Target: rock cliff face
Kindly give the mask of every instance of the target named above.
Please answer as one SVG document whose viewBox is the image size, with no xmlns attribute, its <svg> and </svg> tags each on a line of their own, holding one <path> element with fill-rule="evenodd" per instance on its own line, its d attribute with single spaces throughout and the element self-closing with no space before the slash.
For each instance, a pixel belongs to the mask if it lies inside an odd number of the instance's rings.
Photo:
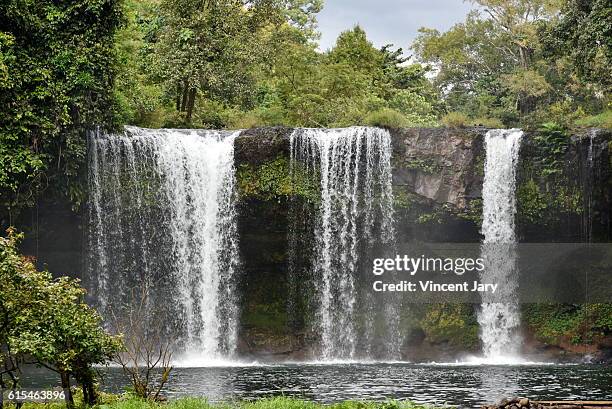
<svg viewBox="0 0 612 409">
<path fill-rule="evenodd" d="M 307 299 L 289 305 L 287 299 L 293 289 L 288 279 L 288 231 L 292 221 L 308 214 L 295 215 L 295 205 L 305 204 L 313 186 L 291 187 L 288 173 L 290 128 L 276 127 L 246 130 L 236 139 L 235 154 L 240 198 L 238 208 L 241 257 L 243 261 L 242 275 L 239 281 L 242 309 L 240 350 L 244 355 L 304 358 L 314 341 L 308 331 L 308 316 L 301 308 Z M 537 132 L 524 135 L 520 156 L 517 180 L 517 230 L 521 241 L 611 241 L 612 165 L 611 160 L 612 134 L 610 130 L 587 130 L 567 138 L 555 139 Z M 398 238 L 403 241 L 460 242 L 480 242 L 481 193 L 485 155 L 484 148 L 485 128 L 448 129 L 444 127 L 390 130 L 393 143 L 393 182 Z M 84 228 L 86 209 L 74 214 L 67 203 L 50 203 L 41 201 L 37 209 L 23 216 L 19 226 L 29 239 L 24 244 L 24 253 L 38 256 L 39 264 L 56 273 L 80 275 L 86 235 Z M 406 356 L 415 359 L 435 359 L 441 356 L 448 358 L 462 351 L 478 349 L 473 309 L 469 308 L 416 311 L 416 321 L 422 322 L 432 316 L 450 318 L 444 322 L 463 323 L 452 331 L 457 335 L 437 336 L 430 329 L 439 324 L 415 325 L 405 343 Z M 465 342 L 465 333 L 473 334 L 469 342 Z M 441 333 L 450 333 L 446 327 Z"/>
<path fill-rule="evenodd" d="M 392 130 L 393 150 L 393 188 L 395 197 L 396 227 L 400 241 L 461 242 L 479 242 L 482 205 L 481 194 L 485 156 L 484 143 L 485 128 L 456 129 L 432 128 Z M 588 130 L 567 138 L 563 146 L 549 146 L 545 137 L 537 133 L 527 133 L 523 138 L 517 177 L 517 230 L 521 241 L 546 242 L 610 241 L 610 197 L 612 178 L 610 157 L 611 131 Z M 257 287 L 257 292 L 245 293 L 244 318 L 243 337 L 243 352 L 255 355 L 268 354 L 275 357 L 296 358 L 307 356 L 309 349 L 307 322 L 292 328 L 285 299 L 289 291 L 287 280 L 287 226 L 291 215 L 289 200 L 279 192 L 278 197 L 265 200 L 249 194 L 242 194 L 242 244 L 245 254 L 245 285 Z M 477 349 L 477 344 L 457 339 L 466 334 L 477 334 L 472 308 L 441 312 L 462 323 L 456 336 L 439 337 L 420 327 L 414 328 L 404 347 L 406 357 L 414 360 L 451 359 L 461 351 Z M 252 129 L 236 141 L 236 163 L 258 166 L 288 155 L 290 128 Z M 574 353 L 576 348 L 567 348 L 568 341 L 560 339 L 556 347 L 546 346 L 529 333 L 531 351 L 552 353 L 556 356 Z M 608 341 L 602 339 L 587 348 L 592 352 L 606 347 Z M 427 319 L 428 311 L 419 311 L 421 319 Z M 266 316 L 269 324 L 261 323 Z"/>
<path fill-rule="evenodd" d="M 482 185 L 482 169 L 479 169 L 479 161 L 482 161 L 484 129 L 412 128 L 393 131 L 394 151 L 394 185 L 405 186 L 413 193 L 440 204 L 450 204 L 459 209 L 465 209 L 471 199 L 480 197 L 480 193 Z"/>
</svg>

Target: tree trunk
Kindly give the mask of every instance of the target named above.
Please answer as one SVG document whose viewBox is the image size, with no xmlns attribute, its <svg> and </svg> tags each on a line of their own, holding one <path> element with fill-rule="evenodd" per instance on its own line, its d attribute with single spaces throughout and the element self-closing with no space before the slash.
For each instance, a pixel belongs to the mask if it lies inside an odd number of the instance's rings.
<svg viewBox="0 0 612 409">
<path fill-rule="evenodd" d="M 3 375 L 4 374 L 0 374 L 0 393 L 3 393 L 6 387 L 4 382 Z M 3 396 L 0 396 L 0 409 L 4 409 L 4 405 Z"/>
<path fill-rule="evenodd" d="M 189 89 L 189 85 L 187 80 L 184 80 L 182 92 L 182 100 L 180 112 L 184 112 L 186 111 L 188 96 Z"/>
<path fill-rule="evenodd" d="M 191 90 L 190 88 L 187 106 L 187 122 L 190 123 L 191 121 L 195 102 L 195 98 L 197 90 L 196 88 L 192 88 Z"/>
<path fill-rule="evenodd" d="M 518 110 L 521 116 L 524 116 L 534 111 L 536 106 L 536 101 L 534 97 L 521 92 L 518 97 Z"/>
<path fill-rule="evenodd" d="M 85 382 L 84 382 L 81 384 L 83 396 L 83 403 L 86 403 L 88 406 L 89 404 L 90 399 L 89 396 L 89 391 L 87 387 Z"/>
<path fill-rule="evenodd" d="M 94 386 L 94 381 L 95 377 L 92 368 L 88 365 L 84 365 L 83 367 L 79 367 L 75 373 L 75 378 L 77 382 L 81 385 L 83 396 L 83 403 L 88 406 L 94 406 L 97 402 L 97 397 Z"/>
<path fill-rule="evenodd" d="M 82 382 L 83 402 L 88 406 L 92 406 L 96 405 L 97 401 L 97 395 L 96 395 L 92 380 L 87 379 Z"/>
<path fill-rule="evenodd" d="M 97 402 L 97 398 L 94 387 L 94 378 L 92 373 L 92 369 L 90 367 L 86 367 L 83 372 L 82 386 L 84 398 L 85 403 L 90 406 L 94 406 Z"/>
<path fill-rule="evenodd" d="M 96 405 L 98 402 L 98 398 L 94 387 L 93 380 L 89 380 L 87 384 L 88 394 L 89 399 L 88 403 L 91 407 L 92 406 Z"/>
<path fill-rule="evenodd" d="M 176 110 L 180 112 L 181 104 L 181 86 L 180 82 L 177 82 L 176 89 L 176 96 L 175 98 Z"/>
<path fill-rule="evenodd" d="M 536 103 L 536 99 L 532 96 L 528 95 L 522 91 L 518 96 L 518 110 L 521 116 L 531 113 L 535 109 Z M 519 59 L 520 65 L 523 70 L 528 70 L 531 64 L 533 50 L 525 46 L 519 45 Z"/>
<path fill-rule="evenodd" d="M 74 407 L 74 400 L 71 392 L 70 385 L 70 380 L 69 375 L 68 373 L 64 371 L 60 371 L 61 385 L 64 392 L 64 397 L 66 405 L 68 409 L 73 409 Z"/>
</svg>

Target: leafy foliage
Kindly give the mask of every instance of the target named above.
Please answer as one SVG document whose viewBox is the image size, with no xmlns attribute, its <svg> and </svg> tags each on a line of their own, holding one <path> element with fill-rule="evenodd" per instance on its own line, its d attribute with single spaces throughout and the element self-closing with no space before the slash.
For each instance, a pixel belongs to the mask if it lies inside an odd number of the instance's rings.
<svg viewBox="0 0 612 409">
<path fill-rule="evenodd" d="M 445 33 L 423 27 L 413 46 L 419 60 L 438 69 L 433 82 L 448 110 L 461 112 L 472 118 L 484 117 L 497 119 L 507 126 L 520 126 L 533 127 L 549 120 L 556 104 L 565 104 L 572 115 L 568 120 L 568 126 L 586 112 L 601 112 L 609 101 L 609 74 L 603 72 L 612 53 L 609 31 L 610 9 L 601 2 L 574 1 L 564 2 L 552 0 L 473 0 L 480 8 L 470 13 L 464 22 L 457 24 Z"/>
<path fill-rule="evenodd" d="M 612 304 L 606 303 L 574 305 L 560 304 L 533 304 L 525 306 L 523 314 L 528 324 L 539 340 L 552 344 L 558 344 L 564 341 L 576 344 L 582 343 L 591 344 L 612 332 Z"/>
<path fill-rule="evenodd" d="M 566 55 L 572 63 L 572 71 L 586 81 L 597 85 L 600 89 L 608 92 L 612 86 L 612 78 L 609 73 L 609 68 L 612 64 L 612 26 L 610 22 L 612 18 L 612 10 L 608 2 L 604 0 L 589 1 L 585 0 L 570 0 L 563 6 L 562 15 L 557 24 L 548 28 L 544 33 L 543 37 L 550 54 L 559 54 Z"/>
<path fill-rule="evenodd" d="M 383 108 L 379 110 L 371 113 L 365 118 L 365 122 L 367 125 L 374 126 L 389 128 L 398 128 L 405 127 L 409 125 L 407 118 L 397 111 L 393 109 L 389 108 Z"/>
<path fill-rule="evenodd" d="M 432 304 L 421 321 L 421 325 L 425 333 L 428 340 L 433 343 L 445 342 L 449 342 L 455 346 L 466 348 L 473 348 L 478 345 L 478 325 L 473 311 L 471 305 L 467 304 Z"/>
<path fill-rule="evenodd" d="M 553 174 L 559 174 L 562 172 L 563 156 L 566 152 L 569 145 L 569 136 L 564 128 L 555 123 L 544 123 L 534 139 L 540 149 L 542 150 L 543 154 L 541 155 L 544 167 L 543 172 L 545 176 Z"/>
<path fill-rule="evenodd" d="M 322 7 L 319 1 L 256 2 L 260 7 L 249 8 L 247 12 L 238 12 L 240 2 L 225 2 L 223 7 L 236 6 L 215 15 L 216 2 L 210 2 L 210 9 L 185 14 L 189 4 L 162 3 L 158 12 L 164 21 L 155 26 L 155 36 L 145 36 L 147 25 L 134 23 L 146 19 L 153 6 L 144 10 L 133 5 L 129 12 L 143 17 L 131 18 L 132 24 L 125 30 L 123 48 L 131 50 L 124 62 L 126 73 L 133 77 L 134 66 L 148 84 L 145 90 L 157 90 L 155 95 L 164 95 L 149 111 L 157 124 L 172 126 L 193 126 L 243 128 L 274 125 L 301 126 L 342 126 L 371 123 L 371 113 L 392 109 L 403 117 L 398 123 L 409 125 L 435 125 L 436 118 L 435 94 L 420 64 L 407 65 L 401 50 L 393 50 L 390 45 L 377 50 L 368 40 L 364 31 L 359 26 L 340 34 L 335 47 L 324 53 L 316 51 L 315 14 Z M 131 98 L 130 81 L 119 81 L 117 93 L 127 104 L 123 113 L 130 123 L 147 125 L 137 98 Z M 209 53 L 197 47 L 212 47 L 216 40 L 222 45 L 214 49 L 220 54 Z M 133 43 L 127 39 L 137 37 L 137 50 L 132 50 Z M 191 91 L 185 94 L 185 79 Z M 212 27 L 225 27 L 219 31 Z"/>
<path fill-rule="evenodd" d="M 74 376 L 83 386 L 83 390 L 89 403 L 95 401 L 92 365 L 103 364 L 116 352 L 120 349 L 120 340 L 107 334 L 101 326 L 101 317 L 83 301 L 85 290 L 80 287 L 78 281 L 64 276 L 54 280 L 49 272 L 38 272 L 32 262 L 17 253 L 17 245 L 21 237 L 10 230 L 7 238 L 0 238 L 0 280 L 3 284 L 0 288 L 0 332 L 1 358 L 6 372 L 12 376 L 18 370 L 19 364 L 27 359 L 56 371 L 61 375 L 63 387 L 69 388 L 68 375 Z M 66 399 L 71 403 L 72 397 L 67 393 Z"/>
<path fill-rule="evenodd" d="M 0 188 L 2 225 L 8 225 L 20 207 L 32 204 L 38 191 L 49 185 L 78 204 L 82 201 L 83 191 L 78 182 L 79 171 L 86 157 L 85 130 L 97 124 L 110 124 L 113 111 L 112 98 L 114 63 L 114 35 L 122 20 L 119 2 L 115 0 L 80 0 L 61 2 L 47 0 L 32 2 L 9 0 L 0 3 L 0 112 Z"/>
<path fill-rule="evenodd" d="M 298 166 L 292 172 L 290 168 L 289 162 L 286 157 L 281 156 L 270 162 L 264 163 L 256 167 L 246 164 L 242 164 L 239 168 L 237 174 L 238 187 L 240 194 L 243 198 L 256 198 L 262 200 L 278 200 L 287 199 L 293 196 L 303 198 L 311 201 L 315 201 L 319 198 L 318 186 L 316 182 L 309 177 L 305 171 Z"/>
<path fill-rule="evenodd" d="M 468 117 L 464 114 L 460 112 L 450 112 L 443 116 L 441 120 L 443 124 L 449 127 L 462 127 L 466 126 L 469 121 Z"/>
</svg>

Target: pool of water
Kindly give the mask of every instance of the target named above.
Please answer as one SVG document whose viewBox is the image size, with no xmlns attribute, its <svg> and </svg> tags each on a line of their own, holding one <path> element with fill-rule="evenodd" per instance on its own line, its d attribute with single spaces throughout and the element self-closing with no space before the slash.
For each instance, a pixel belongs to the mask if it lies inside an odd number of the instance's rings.
<svg viewBox="0 0 612 409">
<path fill-rule="evenodd" d="M 281 395 L 328 403 L 345 400 L 380 400 L 391 399 L 412 400 L 420 403 L 441 404 L 466 407 L 476 407 L 509 396 L 526 396 L 533 399 L 560 400 L 568 399 L 587 400 L 612 400 L 612 367 L 604 365 L 511 365 L 497 366 L 449 364 L 363 363 L 344 364 L 317 364 L 239 365 L 220 367 L 175 368 L 166 389 L 166 395 L 171 398 L 189 395 L 204 396 L 213 401 L 256 398 Z M 127 382 L 120 368 L 103 368 L 102 373 L 104 377 L 102 388 L 108 391 L 120 392 Z M 57 384 L 56 375 L 38 369 L 28 370 L 24 377 L 24 386 L 53 386 Z"/>
</svg>

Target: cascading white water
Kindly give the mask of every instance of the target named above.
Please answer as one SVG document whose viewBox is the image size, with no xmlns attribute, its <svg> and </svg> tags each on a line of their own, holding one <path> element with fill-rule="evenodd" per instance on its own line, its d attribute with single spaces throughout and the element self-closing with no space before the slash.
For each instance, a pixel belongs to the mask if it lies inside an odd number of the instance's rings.
<svg viewBox="0 0 612 409">
<path fill-rule="evenodd" d="M 92 281 L 90 285 L 92 297 L 104 316 L 117 315 L 124 306 L 144 299 L 150 328 L 158 329 L 170 339 L 176 339 L 175 357 L 190 356 L 206 360 L 216 360 L 233 354 L 236 342 L 237 306 L 234 294 L 233 277 L 239 265 L 235 205 L 234 139 L 237 133 L 200 130 L 152 130 L 126 126 L 124 134 L 95 134 L 90 137 L 89 185 L 90 189 L 90 243 L 88 275 Z"/>
<path fill-rule="evenodd" d="M 522 131 L 517 129 L 508 130 L 489 130 L 485 136 L 486 156 L 483 190 L 483 210 L 482 233 L 484 237 L 482 251 L 485 267 L 480 280 L 486 283 L 498 283 L 498 290 L 495 295 L 483 293 L 481 306 L 478 316 L 481 340 L 485 359 L 489 362 L 498 362 L 515 361 L 519 353 L 522 340 L 517 330 L 520 324 L 520 314 L 516 294 L 517 285 L 516 268 L 516 248 L 515 225 L 516 202 L 515 198 L 516 172 Z"/>
<path fill-rule="evenodd" d="M 582 174 L 581 181 L 583 188 L 583 197 L 584 211 L 582 216 L 583 232 L 584 237 L 587 242 L 591 242 L 593 233 L 593 185 L 595 178 L 594 147 L 594 140 L 596 136 L 596 132 L 594 128 L 589 131 L 589 144 L 587 152 L 586 165 L 582 167 Z"/>
<path fill-rule="evenodd" d="M 391 175 L 391 138 L 388 131 L 376 128 L 354 127 L 342 129 L 298 129 L 291 134 L 291 159 L 305 164 L 306 168 L 320 177 L 321 200 L 314 225 L 315 248 L 312 268 L 318 288 L 316 331 L 321 335 L 321 359 L 353 359 L 356 354 L 358 338 L 356 312 L 358 308 L 367 308 L 358 303 L 357 294 L 359 290 L 357 281 L 367 250 L 376 245 L 388 246 L 394 241 Z M 371 342 L 372 315 L 361 335 L 367 343 Z M 387 348 L 395 353 L 398 340 L 394 339 Z"/>
</svg>

